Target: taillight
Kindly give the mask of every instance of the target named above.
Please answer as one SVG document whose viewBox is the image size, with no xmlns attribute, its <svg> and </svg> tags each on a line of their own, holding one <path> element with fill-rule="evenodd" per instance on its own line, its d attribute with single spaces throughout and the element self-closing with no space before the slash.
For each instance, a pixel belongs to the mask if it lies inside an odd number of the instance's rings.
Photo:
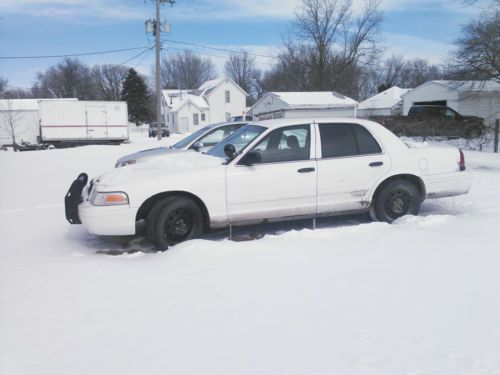
<svg viewBox="0 0 500 375">
<path fill-rule="evenodd" d="M 463 151 L 460 148 L 459 151 L 460 156 L 459 163 L 459 169 L 460 171 L 464 171 L 466 169 L 465 164 L 465 160 Z"/>
</svg>

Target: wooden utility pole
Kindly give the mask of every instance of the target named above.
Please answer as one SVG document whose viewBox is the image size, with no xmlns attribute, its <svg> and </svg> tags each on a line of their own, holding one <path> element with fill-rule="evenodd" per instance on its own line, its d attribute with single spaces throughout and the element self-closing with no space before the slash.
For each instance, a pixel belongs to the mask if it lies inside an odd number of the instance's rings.
<svg viewBox="0 0 500 375">
<path fill-rule="evenodd" d="M 160 36 L 162 31 L 167 32 L 169 31 L 169 25 L 166 23 L 162 25 L 160 14 L 160 8 L 162 3 L 169 3 L 173 6 L 176 0 L 154 0 L 156 3 L 156 18 L 153 24 L 153 31 L 155 38 L 156 60 L 156 108 L 157 130 L 157 139 L 160 140 L 162 139 L 162 128 L 161 101 L 162 97 L 161 90 L 160 70 L 161 56 L 161 40 Z"/>
<path fill-rule="evenodd" d="M 497 153 L 498 153 L 499 134 L 500 123 L 500 119 L 496 119 L 494 131 L 495 131 L 494 136 L 494 152 Z"/>
</svg>

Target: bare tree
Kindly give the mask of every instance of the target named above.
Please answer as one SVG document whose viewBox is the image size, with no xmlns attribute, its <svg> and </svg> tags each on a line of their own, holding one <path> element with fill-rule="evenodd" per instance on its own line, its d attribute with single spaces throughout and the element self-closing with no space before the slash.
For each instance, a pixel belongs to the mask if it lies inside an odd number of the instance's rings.
<svg viewBox="0 0 500 375">
<path fill-rule="evenodd" d="M 298 90 L 336 90 L 356 97 L 360 70 L 376 62 L 380 52 L 378 45 L 379 27 L 383 19 L 378 0 L 366 0 L 359 15 L 355 16 L 351 0 L 302 0 L 302 5 L 297 12 L 290 34 L 285 40 L 285 50 L 280 54 L 278 63 L 267 76 L 266 83 Z"/>
<path fill-rule="evenodd" d="M 24 131 L 19 120 L 20 120 L 20 112 L 16 110 L 12 99 L 6 99 L 0 106 L 0 131 L 4 136 L 8 136 L 12 140 L 12 144 L 15 148 L 18 143 L 18 135 Z"/>
<path fill-rule="evenodd" d="M 393 86 L 398 86 L 404 88 L 414 88 L 430 80 L 443 79 L 445 74 L 440 66 L 431 64 L 426 60 L 422 59 L 416 59 L 406 60 L 402 55 L 393 55 L 384 61 L 379 69 L 378 86 L 378 91 L 383 91 Z"/>
<path fill-rule="evenodd" d="M 500 82 L 500 9 L 489 13 L 483 13 L 479 20 L 474 20 L 463 26 L 462 30 L 463 36 L 456 41 L 457 48 L 453 55 L 451 66 L 452 71 L 462 78 L 485 79 L 494 79 Z"/>
<path fill-rule="evenodd" d="M 259 97 L 260 79 L 261 74 L 255 66 L 255 58 L 249 55 L 247 51 L 242 50 L 238 53 L 231 53 L 225 65 L 224 73 L 232 79 L 244 90 L 250 95 L 250 102 L 254 102 Z"/>
<path fill-rule="evenodd" d="M 117 66 L 107 64 L 109 65 L 96 65 L 92 67 L 91 74 L 95 87 L 97 99 L 102 100 L 116 101 L 121 100 L 121 95 L 123 82 L 128 72 L 128 68 L 124 66 Z"/>
<path fill-rule="evenodd" d="M 96 98 L 96 92 L 90 72 L 89 68 L 76 59 L 66 58 L 55 66 L 47 69 L 46 71 L 38 73 L 36 82 L 32 89 L 33 95 L 40 98 L 77 98 L 85 100 Z"/>
<path fill-rule="evenodd" d="M 1 77 L 0 78 L 0 97 L 2 97 L 3 93 L 5 90 L 7 86 L 8 81 L 5 79 Z"/>
<path fill-rule="evenodd" d="M 204 82 L 216 77 L 215 65 L 207 58 L 202 58 L 187 50 L 183 51 L 183 52 L 171 54 L 163 58 L 161 62 L 160 71 L 161 80 L 162 84 L 162 88 L 187 89 L 196 89 Z"/>
</svg>

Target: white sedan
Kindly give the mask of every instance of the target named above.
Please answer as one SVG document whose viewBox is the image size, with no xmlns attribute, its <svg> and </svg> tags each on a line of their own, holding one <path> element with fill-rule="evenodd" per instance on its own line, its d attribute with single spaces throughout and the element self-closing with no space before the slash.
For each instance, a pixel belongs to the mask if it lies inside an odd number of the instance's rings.
<svg viewBox="0 0 500 375">
<path fill-rule="evenodd" d="M 75 180 L 66 197 L 66 218 L 72 223 L 83 223 L 91 233 L 99 235 L 132 235 L 136 233 L 136 223 L 143 220 L 147 221 L 147 237 L 161 249 L 198 236 L 212 229 L 245 224 L 352 213 L 369 212 L 375 220 L 390 222 L 406 214 L 416 215 L 424 198 L 448 197 L 467 193 L 471 185 L 471 175 L 466 171 L 463 153 L 455 147 L 413 147 L 403 142 L 383 126 L 367 120 L 330 118 L 332 119 L 285 119 L 256 122 L 244 126 L 206 153 L 186 153 L 176 158 L 166 158 L 153 163 L 142 163 L 112 170 L 95 179 L 87 186 L 87 176 L 83 173 Z"/>
</svg>

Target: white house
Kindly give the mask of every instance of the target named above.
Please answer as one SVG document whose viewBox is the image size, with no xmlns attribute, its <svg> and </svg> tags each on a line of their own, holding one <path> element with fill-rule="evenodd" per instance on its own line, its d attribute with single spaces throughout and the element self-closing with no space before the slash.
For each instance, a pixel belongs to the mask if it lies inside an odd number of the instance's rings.
<svg viewBox="0 0 500 375">
<path fill-rule="evenodd" d="M 172 132 L 181 133 L 194 131 L 201 127 L 211 123 L 221 122 L 229 120 L 232 116 L 244 115 L 246 112 L 246 101 L 247 93 L 229 77 L 223 77 L 218 79 L 207 81 L 197 89 L 189 90 L 162 90 L 162 109 L 165 123 Z"/>
<path fill-rule="evenodd" d="M 496 118 L 500 117 L 500 83 L 493 81 L 454 81 L 436 80 L 434 81 L 429 81 L 408 92 L 402 96 L 403 102 L 403 114 L 407 115 L 412 105 L 421 104 L 426 104 L 445 105 L 464 115 L 478 116 L 484 118 L 486 125 L 493 124 Z"/>
<path fill-rule="evenodd" d="M 402 95 L 411 90 L 409 89 L 404 89 L 394 86 L 369 98 L 359 103 L 357 111 L 357 117 L 362 118 L 367 118 L 371 116 L 381 116 L 402 115 Z"/>
<path fill-rule="evenodd" d="M 252 106 L 251 113 L 255 118 L 260 120 L 276 118 L 326 117 L 356 117 L 356 108 L 359 102 L 335 92 L 268 92 Z"/>
</svg>

